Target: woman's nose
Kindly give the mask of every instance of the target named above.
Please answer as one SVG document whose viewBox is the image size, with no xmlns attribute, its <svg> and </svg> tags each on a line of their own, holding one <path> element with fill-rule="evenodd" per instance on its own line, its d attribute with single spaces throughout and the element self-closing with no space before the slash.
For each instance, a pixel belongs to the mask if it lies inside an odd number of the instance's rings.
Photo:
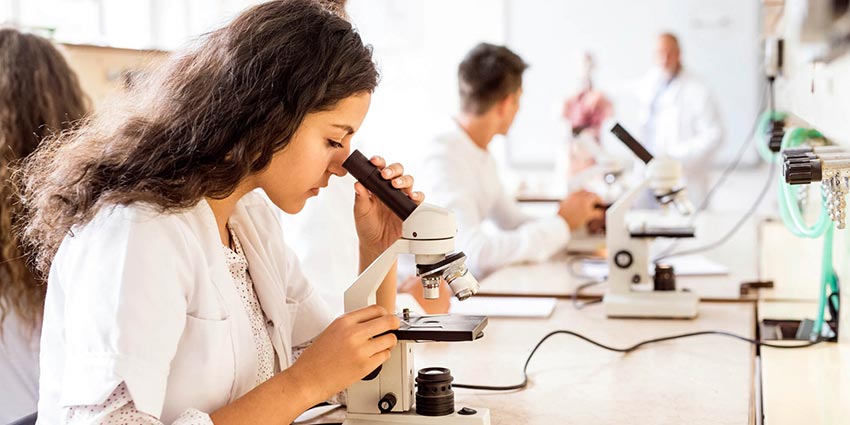
<svg viewBox="0 0 850 425">
<path fill-rule="evenodd" d="M 342 164 L 347 157 L 347 153 L 346 155 L 339 158 L 335 156 L 328 166 L 328 171 L 333 174 L 340 177 L 344 176 L 348 173 L 342 166 Z"/>
</svg>

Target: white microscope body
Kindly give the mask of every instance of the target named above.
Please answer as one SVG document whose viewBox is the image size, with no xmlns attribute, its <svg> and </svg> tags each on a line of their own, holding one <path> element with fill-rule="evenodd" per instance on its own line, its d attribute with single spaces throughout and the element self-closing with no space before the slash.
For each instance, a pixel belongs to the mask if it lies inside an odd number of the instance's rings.
<svg viewBox="0 0 850 425">
<path fill-rule="evenodd" d="M 376 292 L 400 254 L 414 254 L 417 266 L 417 273 L 422 279 L 426 298 L 434 299 L 439 297 L 440 279 L 445 279 L 456 297 L 463 300 L 475 294 L 479 286 L 477 280 L 466 270 L 464 253 L 454 253 L 454 240 L 457 230 L 454 214 L 446 209 L 429 204 L 415 205 L 397 190 L 378 187 L 365 158 L 356 150 L 344 166 L 403 219 L 402 236 L 377 258 L 344 293 L 345 312 L 376 304 Z M 490 410 L 483 408 L 450 409 L 453 413 L 438 416 L 427 416 L 411 410 L 415 402 L 413 342 L 400 337 L 389 358 L 379 369 L 376 377 L 374 372 L 347 389 L 347 413 L 344 425 L 403 424 L 490 425 Z M 452 315 L 424 316 L 425 321 L 404 320 L 401 325 L 408 329 L 441 332 L 442 323 L 451 322 Z M 473 333 L 479 333 L 479 328 L 474 327 Z M 467 340 L 476 339 L 479 334 Z M 355 164 L 348 166 L 349 160 Z M 482 326 L 487 323 L 485 317 Z"/>
<path fill-rule="evenodd" d="M 693 228 L 689 226 L 672 227 L 668 225 L 674 216 L 665 211 L 655 217 L 660 226 L 643 219 L 629 224 L 627 214 L 634 202 L 649 188 L 663 206 L 673 204 L 681 215 L 692 214 L 692 207 L 686 196 L 681 180 L 682 168 L 681 163 L 669 157 L 653 157 L 621 128 L 622 134 L 617 134 L 624 142 L 647 164 L 645 178 L 641 184 L 634 187 L 608 209 L 606 213 L 606 243 L 608 251 L 608 290 L 603 299 L 603 303 L 607 317 L 642 318 L 695 318 L 698 312 L 698 296 L 690 292 L 679 290 L 674 287 L 656 290 L 649 272 L 649 242 L 656 237 L 693 237 Z"/>
</svg>

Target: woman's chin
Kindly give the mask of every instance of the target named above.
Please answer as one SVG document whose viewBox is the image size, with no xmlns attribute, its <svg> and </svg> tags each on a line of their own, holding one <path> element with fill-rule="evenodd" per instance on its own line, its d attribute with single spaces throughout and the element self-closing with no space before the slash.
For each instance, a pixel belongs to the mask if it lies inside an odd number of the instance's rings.
<svg viewBox="0 0 850 425">
<path fill-rule="evenodd" d="M 302 211 L 305 205 L 308 198 L 304 198 L 297 200 L 291 200 L 277 205 L 280 209 L 288 214 L 294 215 Z"/>
</svg>

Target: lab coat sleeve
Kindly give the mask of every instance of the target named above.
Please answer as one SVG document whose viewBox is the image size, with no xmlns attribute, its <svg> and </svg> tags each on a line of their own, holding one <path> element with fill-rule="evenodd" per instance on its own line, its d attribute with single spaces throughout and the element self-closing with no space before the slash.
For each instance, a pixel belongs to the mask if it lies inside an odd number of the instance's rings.
<svg viewBox="0 0 850 425">
<path fill-rule="evenodd" d="M 105 402 L 99 405 L 79 406 L 67 407 L 65 413 L 64 425 L 87 425 L 91 424 L 110 425 L 122 425 L 131 423 L 135 425 L 164 425 L 160 420 L 150 415 L 141 412 L 136 409 L 135 404 L 129 395 L 125 384 L 121 383 L 107 398 Z M 214 425 L 208 414 L 191 408 L 184 411 L 171 425 Z"/>
<path fill-rule="evenodd" d="M 522 212 L 517 202 L 509 196 L 501 185 L 499 185 L 498 196 L 489 218 L 495 222 L 501 229 L 510 230 L 514 230 L 526 223 L 533 221 L 533 218 Z"/>
<path fill-rule="evenodd" d="M 303 273 L 297 257 L 292 249 L 286 246 L 284 259 L 285 275 L 284 280 L 287 285 L 287 300 L 290 316 L 295 316 L 290 321 L 292 340 L 292 345 L 297 346 L 305 343 L 313 339 L 325 329 L 334 319 L 332 311 L 321 295 L 307 279 Z"/>
<path fill-rule="evenodd" d="M 440 205 L 454 212 L 456 217 L 458 228 L 456 248 L 463 251 L 468 257 L 467 264 L 474 274 L 482 276 L 509 264 L 526 261 L 545 261 L 565 246 L 569 239 L 569 229 L 565 221 L 557 216 L 541 219 L 528 220 L 519 212 L 517 207 L 506 206 L 508 200 L 499 201 L 504 205 L 496 208 L 495 217 L 483 217 L 475 201 L 476 197 L 463 182 L 467 179 L 482 177 L 465 175 L 463 164 L 457 163 L 450 156 L 428 161 L 428 170 L 434 179 L 433 192 Z M 500 224 L 505 224 L 506 228 L 491 230 L 483 228 L 483 221 L 489 218 Z M 497 180 L 491 184 L 500 184 Z"/>
<path fill-rule="evenodd" d="M 192 256 L 182 230 L 173 217 L 138 214 L 138 209 L 117 208 L 105 217 L 99 217 L 79 232 L 77 236 L 67 238 L 53 266 L 51 281 L 62 285 L 65 293 L 65 360 L 59 401 L 60 407 L 102 404 L 119 384 L 124 382 L 139 411 L 159 418 L 163 407 L 171 361 L 174 356 L 187 319 L 187 301 L 193 279 Z"/>
<path fill-rule="evenodd" d="M 714 154 L 714 150 L 718 150 L 721 146 L 723 130 L 716 104 L 707 88 L 702 86 L 696 86 L 692 82 L 690 87 L 685 88 L 691 93 L 685 98 L 689 99 L 689 107 L 694 109 L 684 118 L 691 122 L 681 123 L 693 128 L 692 137 L 681 141 L 668 148 L 671 156 L 680 160 L 685 164 L 706 161 Z"/>
</svg>

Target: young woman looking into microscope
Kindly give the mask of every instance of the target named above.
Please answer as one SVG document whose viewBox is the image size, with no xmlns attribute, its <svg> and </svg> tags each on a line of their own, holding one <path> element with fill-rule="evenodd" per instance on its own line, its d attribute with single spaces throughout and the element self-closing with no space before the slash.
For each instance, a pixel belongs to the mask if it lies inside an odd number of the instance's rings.
<svg viewBox="0 0 850 425">
<path fill-rule="evenodd" d="M 296 258 L 279 237 L 279 223 L 269 202 L 289 213 L 297 213 L 334 175 L 341 176 L 350 141 L 365 117 L 378 76 L 370 51 L 348 22 L 312 0 L 279 0 L 249 8 L 226 27 L 208 34 L 195 48 L 173 58 L 157 75 L 138 87 L 126 105 L 106 111 L 86 121 L 79 130 L 49 140 L 25 165 L 22 196 L 27 217 L 22 237 L 40 271 L 48 278 L 42 342 L 39 421 L 45 423 L 212 423 L 290 424 L 302 411 L 333 396 L 386 361 L 397 339 L 386 331 L 399 327 L 392 310 L 396 276 L 391 272 L 379 293 L 379 305 L 354 311 L 334 320 L 300 271 Z M 362 264 L 368 264 L 401 235 L 401 221 L 358 183 L 354 208 Z M 424 200 L 400 165 L 372 158 L 384 177 L 418 203 Z"/>
</svg>

